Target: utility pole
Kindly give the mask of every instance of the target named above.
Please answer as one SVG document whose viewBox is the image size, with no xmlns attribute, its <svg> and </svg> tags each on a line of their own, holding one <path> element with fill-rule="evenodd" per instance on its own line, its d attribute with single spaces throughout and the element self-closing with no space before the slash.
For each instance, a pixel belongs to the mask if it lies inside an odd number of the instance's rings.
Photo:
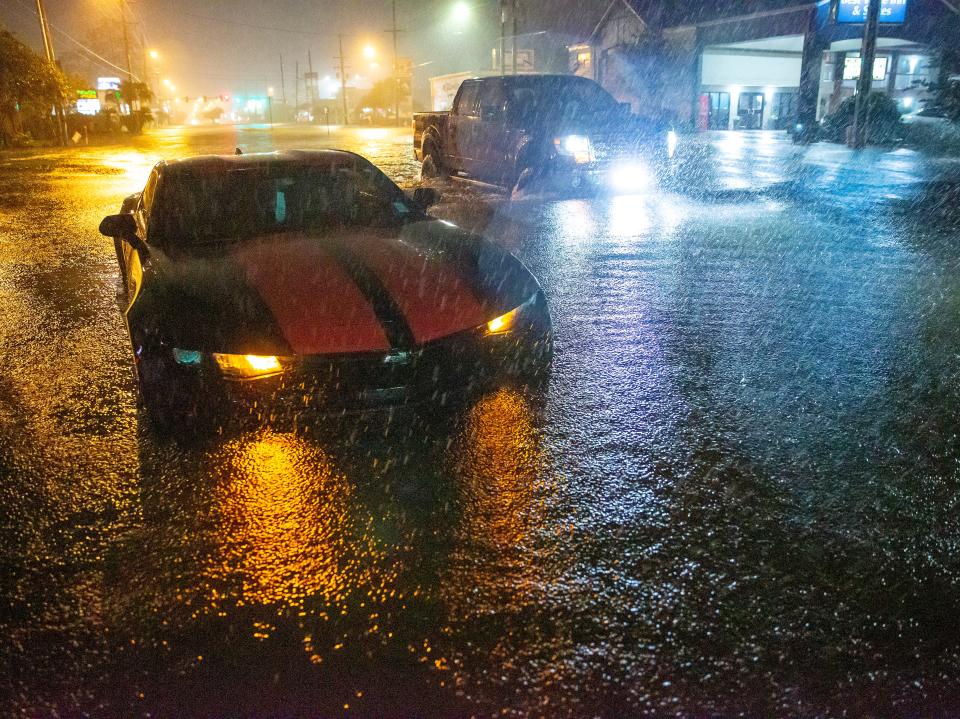
<svg viewBox="0 0 960 719">
<path fill-rule="evenodd" d="M 512 0 L 511 10 L 512 30 L 512 74 L 517 75 L 517 0 Z"/>
<path fill-rule="evenodd" d="M 140 33 L 141 55 L 143 80 L 145 84 L 150 85 L 150 80 L 148 72 L 147 50 L 145 41 L 142 32 Z"/>
<path fill-rule="evenodd" d="M 396 126 L 400 126 L 399 109 L 399 98 L 400 92 L 398 54 L 398 35 L 401 31 L 397 28 L 396 0 L 392 0 L 392 30 L 388 31 L 392 34 L 393 40 L 393 78 L 395 121 Z"/>
<path fill-rule="evenodd" d="M 37 8 L 41 29 L 45 52 L 47 60 L 52 70 L 56 71 L 58 68 L 47 21 L 45 9 L 42 0 L 36 0 Z M 54 111 L 56 118 L 56 133 L 61 145 L 66 147 L 67 141 L 67 133 L 64 113 L 59 96 L 54 103 Z"/>
<path fill-rule="evenodd" d="M 851 146 L 858 149 L 864 147 L 867 143 L 869 123 L 868 98 L 872 88 L 872 80 L 876 49 L 881 4 L 881 0 L 869 0 L 868 11 L 861 52 L 861 66 L 857 86 Z"/>
<path fill-rule="evenodd" d="M 501 20 L 501 27 L 499 49 L 499 60 L 501 75 L 505 75 L 505 55 L 506 19 L 506 0 L 500 0 Z"/>
<path fill-rule="evenodd" d="M 341 82 L 341 89 L 344 118 L 343 124 L 346 126 L 349 125 L 346 78 L 345 67 L 345 61 L 343 47 L 343 34 L 338 34 L 339 50 L 339 59 Z"/>
<path fill-rule="evenodd" d="M 314 111 L 317 98 L 316 93 L 317 88 L 315 84 L 311 86 L 311 82 L 314 82 L 314 71 L 312 63 L 312 51 L 308 49 L 308 73 L 305 78 L 305 89 L 306 101 L 310 108 L 311 115 Z"/>
<path fill-rule="evenodd" d="M 129 42 L 125 8 L 125 0 L 119 0 L 119 5 L 121 16 L 121 20 L 126 63 L 126 72 L 128 83 L 133 81 L 132 67 Z"/>
<path fill-rule="evenodd" d="M 284 106 L 286 106 L 287 102 L 284 75 L 284 66 L 282 52 L 280 55 L 280 66 L 281 88 L 281 96 Z"/>
<path fill-rule="evenodd" d="M 294 119 L 296 123 L 298 117 L 299 99 L 299 61 L 295 61 L 295 98 Z"/>
<path fill-rule="evenodd" d="M 133 76 L 128 31 L 125 8 L 125 0 L 119 0 L 119 7 L 121 15 L 121 21 L 126 63 L 126 71 L 129 94 L 129 107 L 131 123 L 130 128 L 132 132 L 135 128 L 135 134 L 140 134 L 142 127 L 142 116 L 140 115 L 139 98 L 139 94 L 133 87 Z M 138 106 L 135 110 L 133 106 L 135 101 Z"/>
</svg>

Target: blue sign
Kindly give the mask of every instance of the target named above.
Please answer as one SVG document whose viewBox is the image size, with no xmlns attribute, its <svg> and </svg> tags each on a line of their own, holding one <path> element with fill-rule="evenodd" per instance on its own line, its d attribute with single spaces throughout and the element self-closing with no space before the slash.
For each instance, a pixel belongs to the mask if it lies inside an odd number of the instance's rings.
<svg viewBox="0 0 960 719">
<path fill-rule="evenodd" d="M 869 0 L 838 0 L 837 23 L 866 23 L 869 5 Z M 905 20 L 908 0 L 881 0 L 880 17 L 878 22 L 889 24 L 902 24 Z"/>
</svg>

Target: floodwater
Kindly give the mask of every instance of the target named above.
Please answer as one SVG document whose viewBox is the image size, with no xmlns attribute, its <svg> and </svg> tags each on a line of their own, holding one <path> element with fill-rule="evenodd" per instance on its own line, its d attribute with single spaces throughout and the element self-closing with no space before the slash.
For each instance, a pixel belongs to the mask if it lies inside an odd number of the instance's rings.
<svg viewBox="0 0 960 719">
<path fill-rule="evenodd" d="M 156 159 L 202 152 L 338 145 L 363 153 L 406 186 L 417 179 L 406 131 L 221 128 L 155 131 L 128 148 L 104 147 L 0 156 L 0 706 L 3 716 L 167 717 L 464 716 L 856 716 L 960 712 L 960 523 L 958 517 L 960 370 L 960 240 L 956 165 L 900 150 L 853 153 L 830 145 L 796 148 L 769 134 L 721 135 L 699 142 L 669 188 L 640 195 L 582 200 L 516 198 L 450 181 L 436 213 L 483 233 L 519 254 L 542 282 L 552 311 L 557 351 L 548 387 L 495 387 L 437 422 L 430 407 L 404 418 L 403 431 L 375 416 L 323 421 L 299 430 L 267 426 L 189 445 L 155 438 L 136 404 L 112 243 L 96 233 L 99 219 L 141 186 Z"/>
</svg>

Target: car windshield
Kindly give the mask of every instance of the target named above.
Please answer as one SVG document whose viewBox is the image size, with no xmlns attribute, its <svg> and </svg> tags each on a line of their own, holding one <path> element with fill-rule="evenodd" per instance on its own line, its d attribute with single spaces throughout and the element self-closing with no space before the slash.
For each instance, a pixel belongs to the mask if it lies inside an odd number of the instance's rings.
<svg viewBox="0 0 960 719">
<path fill-rule="evenodd" d="M 332 162 L 301 164 L 281 162 L 222 170 L 224 166 L 176 169 L 162 180 L 158 199 L 151 215 L 150 235 L 152 243 L 162 246 L 184 248 L 228 242 L 281 233 L 305 232 L 320 235 L 344 227 L 388 227 L 401 224 L 416 214 L 401 190 L 371 164 L 349 158 Z"/>
<path fill-rule="evenodd" d="M 543 121 L 545 119 L 563 123 L 580 121 L 617 112 L 620 107 L 608 92 L 604 90 L 597 84 L 585 81 L 572 81 L 568 78 L 558 78 L 555 83 L 533 82 L 515 82 L 510 89 L 511 106 L 519 119 Z"/>
</svg>

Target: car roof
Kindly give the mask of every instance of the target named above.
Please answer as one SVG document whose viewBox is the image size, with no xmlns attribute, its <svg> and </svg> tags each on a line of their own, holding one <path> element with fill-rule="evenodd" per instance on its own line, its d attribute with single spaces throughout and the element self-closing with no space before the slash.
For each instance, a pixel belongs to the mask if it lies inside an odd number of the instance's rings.
<svg viewBox="0 0 960 719">
<path fill-rule="evenodd" d="M 215 173 L 219 171 L 251 169 L 268 165 L 274 166 L 278 164 L 295 164 L 299 166 L 314 164 L 321 165 L 339 161 L 343 163 L 350 160 L 363 159 L 360 155 L 347 151 L 323 149 L 325 150 L 293 150 L 233 155 L 204 155 L 163 161 L 158 164 L 158 168 L 165 174 L 184 172 L 208 172 Z"/>
</svg>

